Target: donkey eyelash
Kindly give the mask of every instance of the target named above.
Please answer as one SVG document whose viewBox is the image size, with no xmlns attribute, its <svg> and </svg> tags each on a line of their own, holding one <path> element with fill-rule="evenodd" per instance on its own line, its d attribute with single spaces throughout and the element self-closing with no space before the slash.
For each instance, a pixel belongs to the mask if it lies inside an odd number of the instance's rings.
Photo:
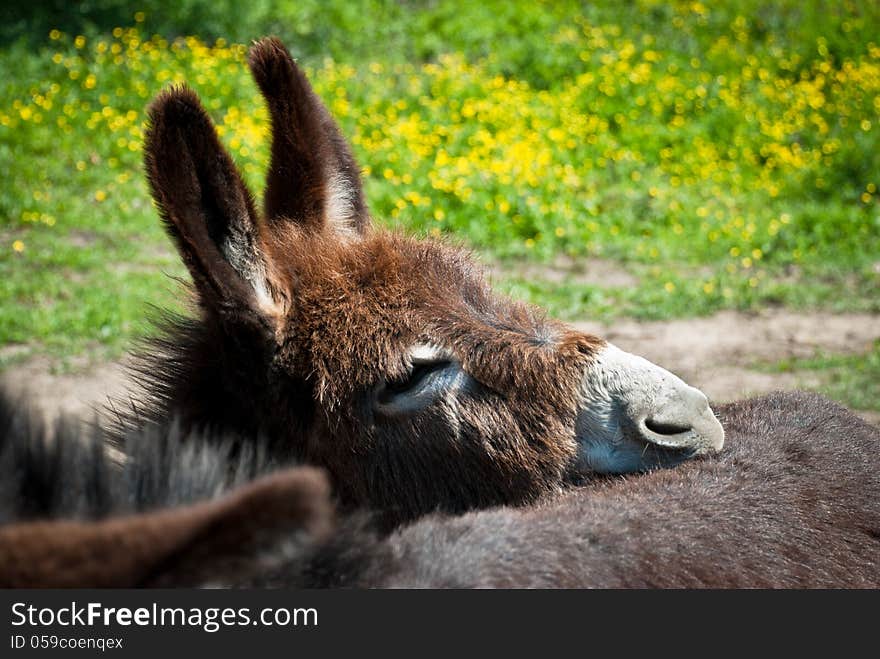
<svg viewBox="0 0 880 659">
<path fill-rule="evenodd" d="M 392 394 L 401 393 L 417 387 L 434 373 L 442 370 L 446 368 L 451 364 L 451 360 L 436 360 L 432 361 L 424 361 L 414 362 L 410 370 L 401 378 L 386 382 L 385 391 Z"/>
</svg>

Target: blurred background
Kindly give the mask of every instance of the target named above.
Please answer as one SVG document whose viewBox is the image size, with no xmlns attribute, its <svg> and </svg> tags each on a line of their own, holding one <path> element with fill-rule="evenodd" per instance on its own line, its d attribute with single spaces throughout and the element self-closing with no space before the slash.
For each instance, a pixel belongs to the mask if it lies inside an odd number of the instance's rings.
<svg viewBox="0 0 880 659">
<path fill-rule="evenodd" d="M 31 0 L 0 7 L 0 378 L 8 385 L 35 389 L 48 407 L 76 410 L 121 386 L 120 361 L 133 340 L 149 331 L 150 305 L 178 308 L 183 270 L 160 228 L 141 170 L 144 107 L 168 83 L 187 81 L 204 99 L 224 141 L 255 190 L 260 190 L 267 157 L 267 114 L 243 62 L 248 42 L 265 34 L 279 34 L 299 60 L 354 147 L 376 221 L 420 235 L 448 236 L 475 249 L 500 288 L 672 369 L 719 401 L 781 387 L 821 389 L 876 421 L 880 415 L 880 3 L 842 0 L 596 1 L 404 0 L 183 0 L 178 2 L 103 0 Z"/>
</svg>

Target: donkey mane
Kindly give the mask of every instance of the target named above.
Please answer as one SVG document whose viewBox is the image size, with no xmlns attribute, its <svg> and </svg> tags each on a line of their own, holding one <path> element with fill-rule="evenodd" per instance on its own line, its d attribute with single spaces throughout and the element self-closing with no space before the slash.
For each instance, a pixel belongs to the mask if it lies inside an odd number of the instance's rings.
<svg viewBox="0 0 880 659">
<path fill-rule="evenodd" d="M 311 391 L 306 382 L 285 381 L 283 390 L 270 386 L 270 357 L 259 353 L 260 341 L 249 342 L 240 332 L 230 336 L 220 324 L 200 314 L 180 315 L 163 309 L 156 312 L 153 334 L 138 340 L 127 366 L 131 388 L 126 399 L 110 401 L 103 414 L 109 442 L 120 444 L 143 428 L 164 428 L 175 422 L 183 435 L 194 434 L 208 443 L 224 436 L 229 442 L 247 444 L 253 437 L 260 437 L 265 449 L 281 460 L 302 458 L 302 444 L 286 441 L 290 434 L 305 433 L 312 420 Z M 274 408 L 272 415 L 261 414 L 267 407 Z M 196 295 L 191 286 L 184 285 L 185 292 Z"/>
<path fill-rule="evenodd" d="M 100 426 L 67 417 L 60 418 L 51 428 L 25 403 L 0 390 L 0 525 L 36 519 L 72 519 L 93 520 L 189 504 L 212 499 L 283 467 L 266 441 L 258 438 L 245 442 L 238 438 L 183 431 L 180 422 L 146 426 L 136 431 L 128 431 L 119 441 L 108 441 L 110 437 Z"/>
</svg>

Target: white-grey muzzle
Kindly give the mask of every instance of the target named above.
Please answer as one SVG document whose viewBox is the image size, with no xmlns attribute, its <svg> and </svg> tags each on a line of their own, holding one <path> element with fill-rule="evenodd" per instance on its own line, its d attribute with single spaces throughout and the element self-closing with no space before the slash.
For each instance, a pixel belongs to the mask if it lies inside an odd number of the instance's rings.
<svg viewBox="0 0 880 659">
<path fill-rule="evenodd" d="M 706 396 L 668 371 L 608 343 L 599 353 L 583 379 L 581 410 L 578 417 L 579 465 L 580 470 L 604 473 L 629 473 L 661 466 L 670 466 L 695 455 L 720 450 L 724 442 L 724 430 L 709 406 Z"/>
</svg>

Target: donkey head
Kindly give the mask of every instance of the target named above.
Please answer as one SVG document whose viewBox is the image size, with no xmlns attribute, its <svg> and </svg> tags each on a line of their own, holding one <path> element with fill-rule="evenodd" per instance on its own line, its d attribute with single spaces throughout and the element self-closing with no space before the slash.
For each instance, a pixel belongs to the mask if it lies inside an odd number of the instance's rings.
<svg viewBox="0 0 880 659">
<path fill-rule="evenodd" d="M 271 436 L 303 460 L 326 467 L 342 500 L 393 509 L 407 517 L 437 508 L 449 510 L 527 501 L 573 478 L 592 473 L 628 473 L 674 464 L 688 457 L 721 448 L 724 435 L 703 394 L 657 366 L 544 317 L 538 310 L 495 296 L 468 255 L 440 242 L 412 239 L 371 227 L 356 162 L 333 120 L 282 44 L 269 38 L 252 47 L 248 63 L 270 110 L 273 136 L 262 215 L 257 213 L 252 197 L 195 94 L 184 87 L 166 91 L 151 105 L 145 164 L 155 200 L 166 225 L 192 275 L 202 313 L 201 320 L 176 336 L 189 347 L 177 350 L 173 377 L 148 375 L 162 381 L 152 392 L 165 401 L 165 410 L 202 425 L 223 425 Z"/>
</svg>

